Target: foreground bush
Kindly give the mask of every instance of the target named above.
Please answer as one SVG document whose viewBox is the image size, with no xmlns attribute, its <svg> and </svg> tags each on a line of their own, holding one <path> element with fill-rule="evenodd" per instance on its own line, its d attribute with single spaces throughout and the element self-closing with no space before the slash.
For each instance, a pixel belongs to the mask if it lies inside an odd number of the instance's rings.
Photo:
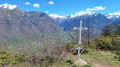
<svg viewBox="0 0 120 67">
<path fill-rule="evenodd" d="M 118 55 L 114 57 L 117 58 L 120 62 L 120 51 L 117 51 L 116 49 L 115 54 Z"/>
<path fill-rule="evenodd" d="M 112 44 L 112 38 L 107 36 L 105 37 L 106 36 L 101 36 L 94 39 L 95 41 L 95 45 L 96 43 L 97 48 L 107 50 L 113 50 L 114 48 L 114 46 Z"/>
<path fill-rule="evenodd" d="M 30 64 L 31 67 L 35 66 L 44 67 L 48 67 L 48 66 L 53 64 L 54 63 L 58 61 L 60 61 L 60 59 L 54 56 L 46 56 L 48 55 L 41 57 L 42 56 L 37 56 L 35 55 L 31 56 L 23 55 L 19 53 L 11 53 L 5 50 L 1 51 L 0 52 L 0 67 L 9 66 L 7 67 L 11 66 L 15 66 L 16 67 L 18 65 L 27 63 Z"/>
<path fill-rule="evenodd" d="M 68 43 L 64 46 L 66 51 L 69 52 L 71 52 L 73 48 L 77 45 L 79 45 L 75 42 L 72 42 Z"/>
<path fill-rule="evenodd" d="M 0 66 L 14 65 L 25 61 L 27 58 L 26 56 L 18 53 L 14 54 L 16 53 L 9 53 L 8 51 L 4 50 L 2 51 L 0 51 Z"/>
<path fill-rule="evenodd" d="M 114 50 L 116 50 L 120 51 L 120 36 L 117 36 L 112 38 L 112 43 Z"/>
</svg>

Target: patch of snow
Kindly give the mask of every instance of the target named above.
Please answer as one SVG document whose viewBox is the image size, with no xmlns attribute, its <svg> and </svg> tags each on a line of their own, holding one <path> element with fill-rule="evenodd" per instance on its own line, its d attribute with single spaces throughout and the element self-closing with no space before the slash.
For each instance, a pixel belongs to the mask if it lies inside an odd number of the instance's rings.
<svg viewBox="0 0 120 67">
<path fill-rule="evenodd" d="M 120 16 L 116 16 L 116 18 L 119 18 Z"/>
<path fill-rule="evenodd" d="M 95 17 L 96 16 L 100 13 L 95 13 Z"/>
<path fill-rule="evenodd" d="M 6 3 L 2 5 L 0 5 L 0 8 L 8 9 L 12 10 L 18 7 L 15 5 L 11 5 Z"/>
<path fill-rule="evenodd" d="M 105 15 L 108 19 L 117 18 L 119 18 L 120 16 L 120 15 Z"/>
<path fill-rule="evenodd" d="M 109 15 L 113 15 L 118 16 L 116 15 L 120 16 L 120 12 L 116 12 L 112 13 L 109 13 Z"/>
<path fill-rule="evenodd" d="M 110 13 L 107 15 L 105 16 L 109 19 L 116 18 L 120 18 L 120 12 L 113 12 L 115 13 Z"/>
<path fill-rule="evenodd" d="M 113 16 L 109 16 L 106 18 L 110 19 L 114 17 Z"/>
<path fill-rule="evenodd" d="M 74 15 L 70 15 L 70 18 L 74 18 L 80 16 L 89 15 L 93 16 L 92 15 L 96 13 L 94 12 L 89 12 L 81 11 L 79 12 Z"/>
<path fill-rule="evenodd" d="M 73 18 L 79 16 L 85 15 L 90 13 L 91 12 L 87 12 L 81 11 L 79 12 L 74 15 L 70 15 L 70 18 Z"/>
<path fill-rule="evenodd" d="M 67 17 L 58 15 L 59 14 L 50 14 L 49 16 L 53 18 L 58 18 L 63 19 L 67 19 Z"/>
</svg>

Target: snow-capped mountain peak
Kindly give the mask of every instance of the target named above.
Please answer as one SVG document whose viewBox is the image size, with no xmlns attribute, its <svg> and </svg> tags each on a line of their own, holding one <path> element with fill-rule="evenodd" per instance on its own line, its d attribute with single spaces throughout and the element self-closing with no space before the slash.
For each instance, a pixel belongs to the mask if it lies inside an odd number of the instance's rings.
<svg viewBox="0 0 120 67">
<path fill-rule="evenodd" d="M 88 15 L 92 15 L 96 13 L 94 12 L 87 12 L 81 11 L 73 15 L 70 15 L 70 18 L 74 18 L 80 16 Z M 97 17 L 97 12 L 96 15 Z"/>
<path fill-rule="evenodd" d="M 109 19 L 120 18 L 120 15 L 104 15 Z"/>
<path fill-rule="evenodd" d="M 6 3 L 2 5 L 0 5 L 0 8 L 8 9 L 12 10 L 18 7 L 15 5 L 11 5 Z"/>
<path fill-rule="evenodd" d="M 53 18 L 55 18 L 66 19 L 68 17 L 57 15 L 59 14 L 50 14 L 49 16 Z"/>
<path fill-rule="evenodd" d="M 99 13 L 94 13 L 96 17 Z"/>
<path fill-rule="evenodd" d="M 113 12 L 115 13 L 110 13 L 105 15 L 108 19 L 119 18 L 120 18 L 120 12 Z"/>
</svg>

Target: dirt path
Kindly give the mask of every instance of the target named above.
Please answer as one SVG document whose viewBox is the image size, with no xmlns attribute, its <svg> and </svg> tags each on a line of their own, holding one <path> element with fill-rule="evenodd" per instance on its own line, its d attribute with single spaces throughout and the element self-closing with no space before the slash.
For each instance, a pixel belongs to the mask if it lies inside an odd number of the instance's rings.
<svg viewBox="0 0 120 67">
<path fill-rule="evenodd" d="M 93 64 L 92 67 L 112 67 L 109 65 L 104 65 L 100 63 L 95 63 L 97 64 Z"/>
<path fill-rule="evenodd" d="M 99 63 L 98 59 L 91 57 L 89 58 L 85 58 L 85 60 L 86 60 L 91 63 L 92 63 L 92 67 L 113 67 L 109 65 L 104 61 L 100 62 Z M 102 58 L 101 57 L 101 59 L 102 59 Z"/>
</svg>

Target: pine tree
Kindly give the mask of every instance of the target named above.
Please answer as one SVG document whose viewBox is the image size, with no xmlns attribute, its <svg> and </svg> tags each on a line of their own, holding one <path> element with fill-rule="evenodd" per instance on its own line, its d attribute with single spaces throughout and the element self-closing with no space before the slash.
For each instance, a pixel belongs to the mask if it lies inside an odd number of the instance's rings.
<svg viewBox="0 0 120 67">
<path fill-rule="evenodd" d="M 100 33 L 104 36 L 111 36 L 112 34 L 112 26 L 111 25 L 107 20 L 106 25 L 102 30 L 102 33 Z"/>
<path fill-rule="evenodd" d="M 120 35 L 120 23 L 117 28 L 116 33 L 118 35 Z"/>
</svg>

